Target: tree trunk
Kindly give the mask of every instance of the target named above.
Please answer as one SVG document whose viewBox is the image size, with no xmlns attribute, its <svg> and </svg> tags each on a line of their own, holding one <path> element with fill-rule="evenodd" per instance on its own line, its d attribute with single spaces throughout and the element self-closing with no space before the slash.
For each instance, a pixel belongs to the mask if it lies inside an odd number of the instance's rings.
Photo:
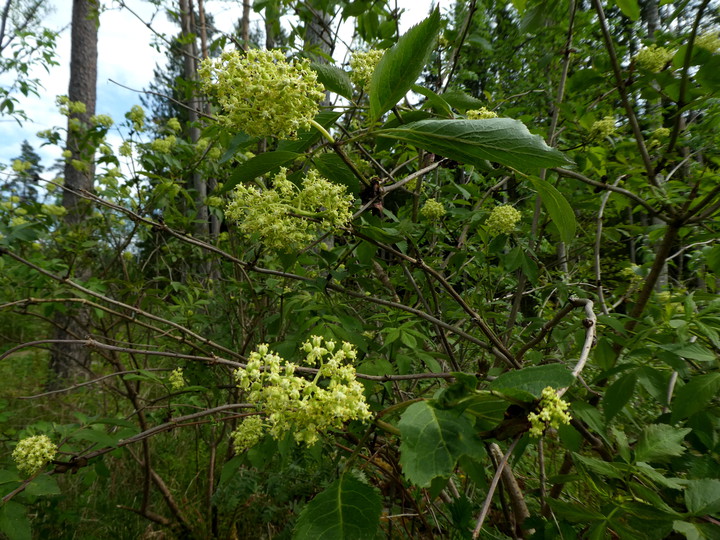
<svg viewBox="0 0 720 540">
<path fill-rule="evenodd" d="M 194 34 L 194 13 L 192 0 L 180 0 L 181 24 L 181 29 L 183 41 L 184 69 L 184 77 L 187 82 L 196 81 L 198 51 Z M 194 191 L 196 209 L 195 224 L 195 234 L 201 238 L 207 238 L 209 233 L 209 215 L 206 203 L 207 195 L 207 185 L 203 177 L 196 170 L 192 175 L 192 187 Z M 200 137 L 200 130 L 198 124 L 198 118 L 199 102 L 193 88 L 186 104 L 189 108 L 189 121 L 190 125 L 189 134 L 192 143 L 196 143 Z"/>
<path fill-rule="evenodd" d="M 70 79 L 68 94 L 70 102 L 81 102 L 85 104 L 85 113 L 71 113 L 68 118 L 67 148 L 72 154 L 64 168 L 64 184 L 69 190 L 63 190 L 62 205 L 66 208 L 65 224 L 69 231 L 80 228 L 91 212 L 91 205 L 87 200 L 70 191 L 92 191 L 94 178 L 94 149 L 82 141 L 82 128 L 73 128 L 77 121 L 86 126 L 95 113 L 96 101 L 98 23 L 97 1 L 89 0 L 74 0 L 72 14 Z M 82 345 L 60 342 L 53 346 L 50 365 L 55 380 L 50 381 L 50 386 L 56 386 L 89 365 L 90 351 Z M 84 339 L 89 334 L 90 322 L 90 311 L 85 308 L 69 308 L 65 313 L 58 313 L 55 318 L 56 325 L 55 340 Z M 74 278 L 84 281 L 90 277 L 91 270 L 86 260 L 73 253 L 66 253 Z M 74 166 L 75 161 L 85 164 L 85 166 Z"/>
</svg>

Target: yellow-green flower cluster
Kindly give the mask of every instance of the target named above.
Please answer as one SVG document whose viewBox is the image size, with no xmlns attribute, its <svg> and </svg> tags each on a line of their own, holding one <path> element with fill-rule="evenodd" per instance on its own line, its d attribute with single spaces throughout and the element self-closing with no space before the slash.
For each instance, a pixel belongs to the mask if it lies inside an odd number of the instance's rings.
<svg viewBox="0 0 720 540">
<path fill-rule="evenodd" d="M 172 390 L 174 391 L 178 391 L 185 387 L 185 382 L 183 370 L 182 368 L 177 368 L 171 372 L 168 378 L 168 381 Z"/>
<path fill-rule="evenodd" d="M 320 176 L 316 170 L 309 171 L 303 180 L 301 190 L 287 179 L 287 170 L 282 168 L 272 181 L 272 189 L 263 189 L 238 185 L 233 193 L 233 197 L 226 209 L 227 218 L 236 222 L 240 232 L 248 236 L 259 235 L 263 243 L 272 250 L 291 251 L 305 245 L 316 238 L 318 231 L 339 228 L 348 222 L 352 216 L 350 209 L 353 197 L 347 194 L 345 187 L 331 182 Z"/>
<path fill-rule="evenodd" d="M 569 424 L 571 417 L 567 411 L 569 404 L 561 399 L 553 388 L 548 386 L 542 391 L 539 406 L 539 413 L 532 412 L 528 414 L 528 420 L 531 422 L 530 435 L 537 438 L 541 437 L 545 430 L 549 428 L 557 429 L 562 424 Z"/>
<path fill-rule="evenodd" d="M 150 145 L 153 151 L 160 153 L 166 154 L 170 152 L 175 145 L 177 141 L 174 135 L 166 136 L 168 137 L 153 140 Z"/>
<path fill-rule="evenodd" d="M 349 64 L 351 69 L 350 76 L 353 83 L 359 87 L 365 87 L 370 81 L 374 71 L 385 52 L 384 50 L 372 49 L 366 52 L 358 52 L 354 53 L 350 60 Z"/>
<path fill-rule="evenodd" d="M 445 207 L 440 202 L 435 199 L 428 199 L 420 210 L 420 215 L 429 221 L 439 221 L 446 213 Z"/>
<path fill-rule="evenodd" d="M 665 127 L 660 127 L 653 131 L 654 132 L 650 135 L 654 139 L 665 139 L 669 137 L 670 135 L 670 129 Z"/>
<path fill-rule="evenodd" d="M 145 123 L 145 113 L 142 107 L 138 105 L 134 105 L 129 112 L 124 115 L 132 124 L 134 130 L 139 131 L 143 130 Z"/>
<path fill-rule="evenodd" d="M 310 128 L 310 122 L 319 111 L 319 104 L 325 97 L 324 88 L 317 80 L 317 73 L 310 68 L 309 59 L 297 60 L 293 63 L 288 62 L 280 50 L 266 51 L 250 50 L 244 56 L 238 51 L 224 52 L 218 60 L 207 59 L 202 62 L 198 72 L 205 90 L 217 97 L 222 110 L 218 117 L 221 122 L 229 127 L 241 130 L 252 136 L 270 136 L 282 139 L 295 138 L 298 130 Z"/>
<path fill-rule="evenodd" d="M 181 125 L 178 119 L 173 117 L 168 120 L 166 124 L 166 127 L 170 130 L 176 133 L 180 131 L 181 129 Z"/>
<path fill-rule="evenodd" d="M 114 122 L 111 116 L 104 114 L 96 115 L 91 117 L 90 121 L 93 125 L 105 128 L 110 128 Z"/>
<path fill-rule="evenodd" d="M 613 116 L 608 116 L 600 120 L 594 122 L 590 129 L 589 136 L 591 140 L 602 140 L 615 133 L 615 120 Z"/>
<path fill-rule="evenodd" d="M 495 112 L 488 109 L 484 107 L 479 108 L 481 109 L 468 110 L 466 113 L 466 117 L 471 120 L 484 119 L 496 118 L 499 116 Z"/>
<path fill-rule="evenodd" d="M 262 417 L 258 415 L 254 415 L 245 418 L 231 434 L 231 438 L 233 442 L 233 447 L 236 454 L 239 454 L 256 445 L 262 438 L 265 433 L 265 427 Z"/>
<path fill-rule="evenodd" d="M 85 103 L 78 101 L 74 102 L 69 100 L 68 96 L 62 95 L 61 96 L 57 96 L 56 101 L 60 113 L 66 116 L 69 116 L 73 114 L 82 114 L 86 113 L 87 108 Z"/>
<path fill-rule="evenodd" d="M 19 441 L 12 454 L 14 460 L 19 470 L 29 475 L 33 475 L 39 471 L 49 462 L 53 460 L 57 452 L 57 447 L 47 435 L 39 435 L 26 438 Z"/>
<path fill-rule="evenodd" d="M 697 37 L 695 41 L 695 45 L 711 52 L 716 53 L 720 48 L 720 36 L 717 31 L 705 33 Z"/>
<path fill-rule="evenodd" d="M 128 157 L 132 156 L 132 142 L 130 141 L 125 141 L 120 145 L 119 150 L 119 154 L 124 157 Z"/>
<path fill-rule="evenodd" d="M 19 159 L 15 159 L 12 164 L 12 170 L 17 173 L 22 173 L 30 169 L 34 165 L 30 162 L 24 161 Z"/>
<path fill-rule="evenodd" d="M 493 236 L 500 234 L 508 234 L 512 233 L 516 225 L 521 220 L 521 213 L 510 205 L 499 205 L 494 208 L 486 222 L 486 227 L 489 234 Z"/>
<path fill-rule="evenodd" d="M 640 50 L 635 57 L 635 63 L 641 69 L 655 73 L 660 72 L 673 57 L 675 53 L 663 47 L 659 47 L 653 43 L 651 45 Z"/>
<path fill-rule="evenodd" d="M 277 439 L 293 429 L 296 441 L 309 445 L 315 444 L 322 433 L 335 429 L 341 429 L 344 423 L 351 420 L 367 420 L 371 415 L 363 393 L 363 387 L 357 380 L 354 366 L 349 363 L 356 359 L 357 353 L 353 346 L 346 342 L 339 346 L 336 342 L 313 335 L 301 348 L 306 355 L 304 363 L 310 366 L 320 366 L 312 381 L 295 375 L 296 365 L 269 351 L 268 345 L 262 344 L 249 356 L 246 368 L 238 370 L 235 375 L 239 387 L 247 392 L 247 399 L 256 405 L 266 418 L 264 423 L 256 417 L 250 417 L 244 420 L 233 437 L 236 451 L 242 451 L 259 440 L 266 427 L 271 436 Z"/>
</svg>

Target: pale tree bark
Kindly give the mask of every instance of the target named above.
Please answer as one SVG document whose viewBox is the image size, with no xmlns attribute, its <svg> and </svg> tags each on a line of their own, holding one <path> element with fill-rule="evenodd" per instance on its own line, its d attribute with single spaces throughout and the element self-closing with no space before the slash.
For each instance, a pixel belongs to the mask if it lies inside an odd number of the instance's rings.
<svg viewBox="0 0 720 540">
<path fill-rule="evenodd" d="M 98 26 L 97 2 L 93 0 L 74 0 L 71 27 L 71 59 L 68 95 L 71 102 L 81 102 L 85 104 L 85 112 L 69 115 L 66 148 L 73 154 L 66 163 L 64 171 L 64 185 L 69 189 L 63 191 L 62 204 L 66 210 L 65 225 L 69 231 L 80 228 L 91 212 L 91 203 L 74 193 L 83 190 L 92 192 L 94 177 L 94 149 L 83 142 L 82 129 L 72 129 L 72 124 L 79 120 L 82 125 L 89 125 L 90 117 L 95 114 L 96 99 Z M 62 380 L 70 378 L 89 365 L 90 351 L 80 344 L 60 342 L 52 348 L 50 365 L 55 380 L 50 381 L 50 386 L 59 384 Z M 55 316 L 56 329 L 55 338 L 61 340 L 84 339 L 90 332 L 90 311 L 86 309 L 68 308 L 68 312 Z M 70 273 L 77 279 L 84 281 L 90 277 L 91 271 L 87 259 L 78 254 L 65 252 L 65 256 L 71 268 Z M 84 163 L 83 168 L 72 165 L 75 160 Z"/>
<path fill-rule="evenodd" d="M 179 5 L 181 16 L 181 31 L 183 39 L 184 72 L 183 74 L 186 81 L 197 81 L 197 64 L 198 52 L 194 29 L 194 8 L 192 0 L 179 0 Z M 207 183 L 199 172 L 195 171 L 192 174 L 192 187 L 194 191 L 196 211 L 195 222 L 195 234 L 201 238 L 207 238 L 209 233 L 209 215 L 206 203 L 207 195 Z M 193 90 L 187 102 L 190 127 L 189 134 L 192 143 L 196 143 L 200 137 L 200 132 L 198 121 L 199 100 Z"/>
</svg>

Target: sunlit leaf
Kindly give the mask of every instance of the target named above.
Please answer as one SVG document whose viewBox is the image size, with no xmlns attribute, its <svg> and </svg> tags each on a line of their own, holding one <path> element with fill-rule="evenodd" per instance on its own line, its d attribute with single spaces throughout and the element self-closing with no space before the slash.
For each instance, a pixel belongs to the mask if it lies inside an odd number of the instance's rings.
<svg viewBox="0 0 720 540">
<path fill-rule="evenodd" d="M 440 14 L 437 7 L 429 17 L 406 32 L 393 47 L 387 50 L 376 67 L 369 86 L 370 114 L 371 118 L 375 120 L 379 119 L 381 115 L 396 105 L 407 93 L 419 77 L 433 49 L 440 26 Z"/>
</svg>

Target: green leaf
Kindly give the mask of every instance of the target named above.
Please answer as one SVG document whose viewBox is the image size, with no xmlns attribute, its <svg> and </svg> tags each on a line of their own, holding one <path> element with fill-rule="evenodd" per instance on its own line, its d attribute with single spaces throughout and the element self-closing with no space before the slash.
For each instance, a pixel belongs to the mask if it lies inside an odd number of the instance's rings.
<svg viewBox="0 0 720 540">
<path fill-rule="evenodd" d="M 530 177 L 530 180 L 540 196 L 543 204 L 560 234 L 561 240 L 567 244 L 571 243 L 575 236 L 577 226 L 574 211 L 563 195 L 553 186 L 549 183 L 539 178 Z"/>
<path fill-rule="evenodd" d="M 313 158 L 313 163 L 322 176 L 334 182 L 347 186 L 350 193 L 358 193 L 360 189 L 359 180 L 344 161 L 336 153 L 324 153 Z"/>
<path fill-rule="evenodd" d="M 696 376 L 692 378 L 689 383 L 680 388 L 676 393 L 675 397 L 672 404 L 672 421 L 675 422 L 681 419 L 686 418 L 699 411 L 704 409 L 710 401 L 716 397 L 720 391 L 720 374 L 719 372 Z"/>
<path fill-rule="evenodd" d="M 370 116 L 372 120 L 377 120 L 384 113 L 396 105 L 406 94 L 419 77 L 433 49 L 440 26 L 440 10 L 436 8 L 429 17 L 406 32 L 393 47 L 387 50 L 376 67 L 369 86 Z"/>
<path fill-rule="evenodd" d="M 38 476 L 31 482 L 27 486 L 25 493 L 32 496 L 37 496 L 60 495 L 61 491 L 55 476 L 50 476 L 46 474 L 43 474 Z"/>
<path fill-rule="evenodd" d="M 30 540 L 32 536 L 31 531 L 30 523 L 26 516 L 27 510 L 25 506 L 14 501 L 10 501 L 0 506 L 0 531 L 11 540 Z"/>
<path fill-rule="evenodd" d="M 658 345 L 659 348 L 669 351 L 683 358 L 695 360 L 703 362 L 712 362 L 718 357 L 710 350 L 697 343 L 687 343 L 685 344 L 676 344 Z"/>
<path fill-rule="evenodd" d="M 464 92 L 457 90 L 453 90 L 448 92 L 443 93 L 441 97 L 452 107 L 462 112 L 472 109 L 478 109 L 486 105 L 487 103 L 480 99 L 474 97 Z"/>
<path fill-rule="evenodd" d="M 475 437 L 475 429 L 468 418 L 454 411 L 437 409 L 428 400 L 412 404 L 403 414 L 398 424 L 401 433 L 400 462 L 405 476 L 416 485 L 422 487 L 429 487 L 433 479 L 439 477 L 448 477 L 453 471 L 459 458 L 464 455 L 474 458 L 484 454 L 484 449 L 481 441 Z"/>
<path fill-rule="evenodd" d="M 622 479 L 625 475 L 611 463 L 592 457 L 582 456 L 581 454 L 573 453 L 573 460 L 578 464 L 582 466 L 586 469 L 602 476 L 618 479 Z"/>
<path fill-rule="evenodd" d="M 589 521 L 605 521 L 605 516 L 593 509 L 581 505 L 561 501 L 557 499 L 549 498 L 546 501 L 556 514 L 570 521 L 586 523 Z"/>
<path fill-rule="evenodd" d="M 439 95 L 427 88 L 417 85 L 413 85 L 412 90 L 428 98 L 426 104 L 429 104 L 435 112 L 444 116 L 452 118 L 453 114 L 448 103 Z"/>
<path fill-rule="evenodd" d="M 633 396 L 634 391 L 638 378 L 638 374 L 634 371 L 624 375 L 612 384 L 608 388 L 603 398 L 603 407 L 606 421 L 609 421 L 617 415 Z"/>
<path fill-rule="evenodd" d="M 531 172 L 546 167 L 565 165 L 569 163 L 566 157 L 556 149 L 549 147 L 540 136 L 531 134 L 522 122 L 507 118 L 494 118 L 479 120 L 455 119 L 430 119 L 409 123 L 396 128 L 385 129 L 378 132 L 378 136 L 396 139 L 416 146 L 433 153 L 470 165 L 484 166 L 487 160 L 523 171 Z"/>
<path fill-rule="evenodd" d="M 239 183 L 251 181 L 269 172 L 274 172 L 280 169 L 284 165 L 295 160 L 302 155 L 294 152 L 284 151 L 277 151 L 260 154 L 254 157 L 237 167 L 230 178 L 225 184 L 221 192 L 222 193 L 229 191 Z"/>
<path fill-rule="evenodd" d="M 527 367 L 519 370 L 509 371 L 498 376 L 495 380 L 490 383 L 489 387 L 494 390 L 512 389 L 521 390 L 528 392 L 539 399 L 543 389 L 549 386 L 556 389 L 566 387 L 574 382 L 574 378 L 572 374 L 565 366 L 558 364 L 547 364 L 549 365 Z"/>
<path fill-rule="evenodd" d="M 704 251 L 706 265 L 716 274 L 720 276 L 720 244 L 713 247 Z"/>
<path fill-rule="evenodd" d="M 688 481 L 688 486 L 685 492 L 685 500 L 688 510 L 695 515 L 702 515 L 715 513 L 720 511 L 720 480 L 716 479 L 705 478 L 705 479 L 692 480 Z"/>
<path fill-rule="evenodd" d="M 326 89 L 348 99 L 352 99 L 353 91 L 352 83 L 347 73 L 336 66 L 329 64 L 324 64 L 313 62 L 310 67 L 318 73 L 318 81 L 324 85 Z"/>
<path fill-rule="evenodd" d="M 382 507 L 381 498 L 375 489 L 349 475 L 343 475 L 317 496 L 304 507 L 298 519 L 293 536 L 295 540 L 363 540 L 374 537 L 377 531 Z"/>
<path fill-rule="evenodd" d="M 633 21 L 636 21 L 640 16 L 640 8 L 638 4 L 637 0 L 615 0 L 618 7 L 624 15 Z"/>
<path fill-rule="evenodd" d="M 692 431 L 690 428 L 676 428 L 672 426 L 664 424 L 652 424 L 645 427 L 641 433 L 636 446 L 635 453 L 636 461 L 642 462 L 657 461 L 664 461 L 671 457 L 679 456 L 685 452 L 685 447 L 681 444 L 685 436 Z"/>
</svg>

